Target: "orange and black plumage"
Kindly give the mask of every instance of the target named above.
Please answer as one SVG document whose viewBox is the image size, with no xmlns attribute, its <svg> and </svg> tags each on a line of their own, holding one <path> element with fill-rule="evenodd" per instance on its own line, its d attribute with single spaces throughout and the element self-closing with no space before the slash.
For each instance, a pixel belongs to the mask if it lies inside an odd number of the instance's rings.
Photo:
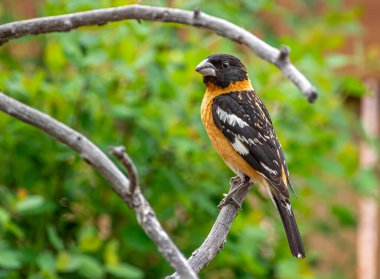
<svg viewBox="0 0 380 279">
<path fill-rule="evenodd" d="M 292 254 L 300 259 L 306 257 L 302 241 L 296 222 L 289 198 L 290 198 L 289 187 L 293 190 L 283 152 L 272 125 L 271 117 L 264 105 L 256 94 L 250 82 L 246 68 L 238 58 L 227 54 L 214 54 L 204 60 L 196 67 L 196 71 L 203 75 L 203 80 L 206 86 L 206 90 L 201 107 L 201 119 L 214 147 L 228 166 L 238 175 L 246 180 L 248 177 L 251 182 L 260 184 L 267 188 L 270 196 L 276 207 L 281 217 Z"/>
</svg>

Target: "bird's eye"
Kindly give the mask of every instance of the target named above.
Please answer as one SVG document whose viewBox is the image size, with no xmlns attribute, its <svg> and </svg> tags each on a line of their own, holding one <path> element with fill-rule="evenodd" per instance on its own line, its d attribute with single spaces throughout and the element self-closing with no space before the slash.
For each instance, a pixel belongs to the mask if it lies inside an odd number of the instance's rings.
<svg viewBox="0 0 380 279">
<path fill-rule="evenodd" d="M 225 61 L 222 63 L 222 67 L 223 69 L 227 69 L 229 66 L 229 62 L 227 61 Z"/>
</svg>

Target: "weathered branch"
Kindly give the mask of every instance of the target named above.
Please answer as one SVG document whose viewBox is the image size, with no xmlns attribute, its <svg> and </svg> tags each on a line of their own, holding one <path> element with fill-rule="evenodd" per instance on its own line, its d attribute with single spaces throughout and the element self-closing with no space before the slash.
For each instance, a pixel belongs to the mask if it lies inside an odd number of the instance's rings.
<svg viewBox="0 0 380 279">
<path fill-rule="evenodd" d="M 110 152 L 123 162 L 130 177 L 134 182 L 128 180 L 103 152 L 83 135 L 70 128 L 49 116 L 17 101 L 7 96 L 0 92 L 0 110 L 24 122 L 36 127 L 65 144 L 80 154 L 82 158 L 99 172 L 109 183 L 113 189 L 136 213 L 138 222 L 147 234 L 155 243 L 159 250 L 177 272 L 168 278 L 197 278 L 196 274 L 211 262 L 218 253 L 223 247 L 233 221 L 238 213 L 238 209 L 235 205 L 229 204 L 225 205 L 221 210 L 209 234 L 203 243 L 192 255 L 187 262 L 180 252 L 163 229 L 157 219 L 153 210 L 142 194 L 137 182 L 137 171 L 132 161 L 124 151 L 124 147 L 111 148 Z M 234 197 L 239 207 L 252 186 L 248 184 L 237 192 Z M 235 187 L 236 183 L 240 183 L 240 179 L 231 179 L 231 190 Z"/>
<path fill-rule="evenodd" d="M 198 273 L 206 266 L 210 263 L 224 246 L 230 229 L 233 221 L 237 215 L 242 203 L 245 197 L 249 192 L 252 186 L 249 182 L 246 182 L 245 186 L 236 192 L 233 197 L 236 202 L 238 206 L 231 204 L 224 205 L 221 210 L 209 234 L 200 247 L 193 252 L 191 256 L 188 260 L 193 270 Z M 230 192 L 239 184 L 241 183 L 240 178 L 236 177 L 231 179 L 231 187 Z M 165 278 L 167 279 L 178 279 L 180 276 L 176 273 L 172 275 Z"/>
<path fill-rule="evenodd" d="M 135 190 L 138 185 L 138 178 L 137 169 L 133 161 L 125 151 L 125 149 L 122 145 L 118 147 L 113 147 L 109 148 L 109 152 L 120 160 L 123 164 L 127 171 L 129 176 L 128 176 L 130 184 L 129 190 L 129 194 L 133 194 Z"/>
<path fill-rule="evenodd" d="M 80 154 L 81 157 L 102 175 L 117 194 L 136 212 L 137 220 L 147 234 L 154 242 L 161 253 L 174 269 L 179 273 L 181 278 L 198 278 L 184 257 L 161 226 L 148 202 L 144 197 L 138 187 L 133 191 L 129 190 L 130 182 L 101 150 L 84 136 L 49 116 L 25 105 L 7 96 L 0 92 L 0 110 L 24 122 L 36 127 L 65 144 Z"/>
<path fill-rule="evenodd" d="M 147 20 L 179 23 L 208 29 L 222 36 L 247 46 L 261 58 L 277 66 L 287 78 L 291 80 L 312 103 L 317 97 L 317 93 L 316 89 L 295 66 L 290 63 L 288 48 L 282 48 L 279 50 L 269 45 L 248 31 L 226 20 L 205 14 L 198 9 L 191 11 L 186 11 L 178 9 L 136 5 L 102 9 L 56 16 L 45 17 L 8 23 L 0 26 L 0 45 L 5 43 L 12 39 L 18 38 L 27 35 L 34 35 L 44 33 L 69 31 L 82 26 L 93 25 L 102 25 L 114 21 L 119 21 L 128 19 Z"/>
</svg>

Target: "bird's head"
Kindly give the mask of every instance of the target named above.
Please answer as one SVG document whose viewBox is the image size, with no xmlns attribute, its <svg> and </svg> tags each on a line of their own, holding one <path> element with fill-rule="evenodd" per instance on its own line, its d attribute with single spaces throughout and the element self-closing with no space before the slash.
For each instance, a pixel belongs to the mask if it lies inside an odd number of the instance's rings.
<svg viewBox="0 0 380 279">
<path fill-rule="evenodd" d="M 227 54 L 215 54 L 208 57 L 204 60 L 198 64 L 195 70 L 203 75 L 203 80 L 206 86 L 211 84 L 220 88 L 227 88 L 230 84 L 242 81 L 248 81 L 248 75 L 245 67 L 239 59 L 234 56 Z"/>
</svg>

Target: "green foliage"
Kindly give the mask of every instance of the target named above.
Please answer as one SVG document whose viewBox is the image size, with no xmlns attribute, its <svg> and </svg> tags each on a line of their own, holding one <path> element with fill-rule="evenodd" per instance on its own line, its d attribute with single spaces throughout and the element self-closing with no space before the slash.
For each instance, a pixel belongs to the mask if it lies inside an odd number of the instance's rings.
<svg viewBox="0 0 380 279">
<path fill-rule="evenodd" d="M 240 56 L 247 66 L 257 92 L 267 106 L 286 155 L 289 167 L 299 198 L 293 200 L 299 225 L 305 240 L 308 257 L 302 261 L 291 258 L 282 226 L 271 203 L 257 190 L 249 198 L 234 224 L 225 248 L 203 273 L 204 278 L 340 278 L 351 276 L 352 266 L 335 266 L 328 263 L 322 274 L 318 267 L 330 259 L 317 244 L 312 243 L 314 235 L 327 235 L 334 241 L 340 236 L 331 232 L 352 229 L 356 223 L 351 205 L 340 196 L 349 186 L 361 193 L 372 193 L 375 177 L 371 171 L 358 170 L 357 162 L 357 147 L 351 135 L 359 126 L 356 119 L 344 106 L 344 92 L 356 96 L 363 95 L 364 87 L 357 78 L 337 74 L 336 69 L 353 63 L 353 59 L 338 53 L 348 35 L 353 35 L 360 30 L 356 22 L 357 10 L 344 10 L 340 0 L 328 5 L 324 13 L 316 14 L 317 1 L 297 1 L 301 14 L 272 1 L 175 1 L 175 7 L 190 9 L 199 6 L 203 11 L 232 21 L 256 33 L 273 46 L 290 45 L 292 61 L 317 87 L 321 97 L 311 106 L 294 85 L 273 66 L 259 59 L 247 49 L 207 31 L 173 24 L 129 21 L 113 23 L 100 27 L 87 27 L 67 33 L 57 33 L 25 38 L 8 43 L 0 50 L 0 88 L 13 97 L 51 115 L 89 137 L 105 152 L 109 146 L 124 144 L 137 165 L 144 193 L 175 242 L 187 256 L 203 241 L 217 214 L 216 205 L 226 191 L 231 173 L 214 151 L 200 122 L 199 109 L 204 90 L 201 77 L 193 71 L 197 63 L 212 53 L 229 52 Z M 5 115 L 0 115 L 0 220 L 0 278 L 160 278 L 173 272 L 137 223 L 134 215 L 97 174 L 72 151 L 39 131 Z M 51 15 L 126 4 L 125 1 L 49 0 L 40 6 L 40 15 Z M 276 32 L 279 23 L 288 26 L 289 32 Z M 143 1 L 147 4 L 166 5 L 166 1 Z M 328 215 L 321 214 L 321 208 L 327 209 Z M 352 250 L 346 248 L 345 252 L 353 257 Z M 0 5 L 1 15 L 9 19 Z M 26 47 L 26 54 L 18 51 Z M 268 18 L 277 18 L 274 24 Z"/>
</svg>

